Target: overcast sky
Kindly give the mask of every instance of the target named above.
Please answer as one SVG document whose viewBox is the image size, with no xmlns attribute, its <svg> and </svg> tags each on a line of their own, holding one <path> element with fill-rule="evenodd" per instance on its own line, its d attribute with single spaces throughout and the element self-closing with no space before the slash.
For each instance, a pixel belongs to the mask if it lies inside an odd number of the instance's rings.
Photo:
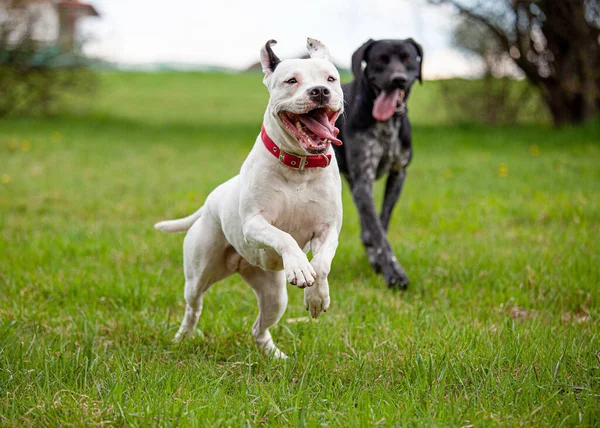
<svg viewBox="0 0 600 428">
<path fill-rule="evenodd" d="M 273 38 L 279 42 L 274 51 L 283 58 L 305 53 L 304 43 L 307 36 L 316 38 L 327 44 L 335 61 L 342 66 L 349 67 L 350 57 L 354 50 L 369 38 L 401 38 L 412 37 L 424 46 L 426 78 L 473 74 L 478 66 L 454 50 L 450 42 L 450 32 L 456 19 L 449 9 L 426 5 L 424 0 L 301 0 L 297 1 L 249 0 L 172 0 L 168 1 L 144 0 L 89 0 L 101 14 L 101 18 L 85 18 L 82 31 L 93 40 L 87 46 L 87 52 L 109 60 L 132 64 L 159 62 L 172 62 L 209 65 L 218 65 L 242 69 L 257 61 L 260 48 L 267 40 Z"/>
</svg>

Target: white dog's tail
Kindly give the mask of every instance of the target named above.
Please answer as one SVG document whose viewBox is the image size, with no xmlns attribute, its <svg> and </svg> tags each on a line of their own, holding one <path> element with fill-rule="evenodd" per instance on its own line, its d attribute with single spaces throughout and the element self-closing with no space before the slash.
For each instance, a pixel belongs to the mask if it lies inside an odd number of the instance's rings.
<svg viewBox="0 0 600 428">
<path fill-rule="evenodd" d="M 201 217 L 202 213 L 203 207 L 202 207 L 192 214 L 184 218 L 172 220 L 162 221 L 155 224 L 154 228 L 163 232 L 185 232 L 193 225 L 195 221 Z"/>
</svg>

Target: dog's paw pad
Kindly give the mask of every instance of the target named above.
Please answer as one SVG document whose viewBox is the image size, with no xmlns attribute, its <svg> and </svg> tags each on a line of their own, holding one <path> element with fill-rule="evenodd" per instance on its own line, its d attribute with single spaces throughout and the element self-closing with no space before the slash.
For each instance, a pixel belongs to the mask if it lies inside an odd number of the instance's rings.
<svg viewBox="0 0 600 428">
<path fill-rule="evenodd" d="M 330 299 L 329 295 L 315 288 L 305 289 L 304 300 L 306 309 L 310 314 L 313 319 L 318 318 L 322 313 L 326 312 L 330 305 Z"/>
<path fill-rule="evenodd" d="M 284 269 L 287 280 L 290 284 L 303 288 L 312 286 L 317 276 L 312 266 L 304 254 L 300 257 L 284 260 Z"/>
</svg>

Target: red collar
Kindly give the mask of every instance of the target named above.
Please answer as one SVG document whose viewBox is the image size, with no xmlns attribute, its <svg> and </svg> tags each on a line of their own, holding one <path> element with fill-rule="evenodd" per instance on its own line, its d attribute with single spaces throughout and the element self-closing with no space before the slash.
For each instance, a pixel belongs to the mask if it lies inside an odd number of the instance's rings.
<svg viewBox="0 0 600 428">
<path fill-rule="evenodd" d="M 271 154 L 279 159 L 281 163 L 293 169 L 297 169 L 302 170 L 308 168 L 323 168 L 329 166 L 332 156 L 330 153 L 326 154 L 305 156 L 298 156 L 284 151 L 279 148 L 268 135 L 263 124 L 261 131 L 261 138 L 264 145 Z"/>
</svg>

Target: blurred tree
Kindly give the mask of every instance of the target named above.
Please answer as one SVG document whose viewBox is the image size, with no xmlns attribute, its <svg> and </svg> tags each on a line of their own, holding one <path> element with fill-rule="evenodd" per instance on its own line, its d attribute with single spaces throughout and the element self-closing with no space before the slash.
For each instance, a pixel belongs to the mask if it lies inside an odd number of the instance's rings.
<svg viewBox="0 0 600 428">
<path fill-rule="evenodd" d="M 504 49 L 486 26 L 469 18 L 464 18 L 454 29 L 452 37 L 453 44 L 460 49 L 481 60 L 483 67 L 483 75 L 481 79 L 466 85 L 456 80 L 446 80 L 441 82 L 441 93 L 445 100 L 445 105 L 453 106 L 448 112 L 449 117 L 455 121 L 461 122 L 465 121 L 483 123 L 490 125 L 505 124 L 511 124 L 524 121 L 541 120 L 544 116 L 543 105 L 538 92 L 533 85 L 528 82 L 518 82 L 512 78 L 520 72 Z"/>
<path fill-rule="evenodd" d="M 472 23 L 476 22 L 482 25 L 492 39 L 475 41 L 475 43 L 490 43 L 491 48 L 500 47 L 523 72 L 528 80 L 539 89 L 556 125 L 585 122 L 597 117 L 600 111 L 600 0 L 427 0 L 434 4 L 450 4 Z"/>
<path fill-rule="evenodd" d="M 0 1 L 0 117 L 11 113 L 24 114 L 48 114 L 55 111 L 60 102 L 77 94 L 87 94 L 92 90 L 96 82 L 94 74 L 86 65 L 86 59 L 78 53 L 61 51 L 58 45 L 40 39 L 35 31 L 44 25 L 39 25 L 41 17 L 39 9 L 28 7 L 32 2 L 9 0 L 11 1 Z"/>
</svg>

